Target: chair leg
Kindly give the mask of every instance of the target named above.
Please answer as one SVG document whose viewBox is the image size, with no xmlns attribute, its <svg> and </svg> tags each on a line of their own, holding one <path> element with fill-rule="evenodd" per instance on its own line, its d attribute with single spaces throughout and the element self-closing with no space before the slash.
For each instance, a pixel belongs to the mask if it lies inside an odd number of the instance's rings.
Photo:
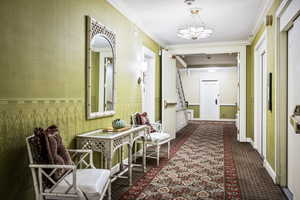
<svg viewBox="0 0 300 200">
<path fill-rule="evenodd" d="M 108 195 L 107 199 L 110 200 L 111 200 L 111 178 L 109 181 L 108 189 L 107 193 Z"/>
<path fill-rule="evenodd" d="M 168 160 L 170 157 L 170 140 L 168 143 L 167 156 Z"/>
<path fill-rule="evenodd" d="M 137 155 L 136 157 L 137 151 L 137 142 L 135 142 L 134 147 L 135 148 L 134 151 L 134 163 L 136 163 L 136 159 Z"/>
<path fill-rule="evenodd" d="M 157 155 L 157 166 L 159 166 L 160 152 L 160 145 L 157 145 L 157 153 L 156 151 Z"/>
</svg>

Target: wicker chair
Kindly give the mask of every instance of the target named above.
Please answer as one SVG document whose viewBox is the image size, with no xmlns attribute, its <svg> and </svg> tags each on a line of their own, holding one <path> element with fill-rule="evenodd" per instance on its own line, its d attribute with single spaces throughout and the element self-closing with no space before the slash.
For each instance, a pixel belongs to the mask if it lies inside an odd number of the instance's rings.
<svg viewBox="0 0 300 200">
<path fill-rule="evenodd" d="M 102 169 L 95 169 L 93 162 L 93 155 L 91 150 L 68 150 L 69 153 L 74 164 L 68 165 L 38 164 L 38 152 L 34 144 L 34 135 L 26 138 L 28 152 L 30 164 L 29 165 L 32 174 L 36 200 L 52 199 L 67 200 L 73 199 L 80 200 L 102 200 L 105 195 L 106 191 L 108 191 L 108 199 L 110 199 L 110 170 Z M 53 178 L 53 174 L 60 170 L 64 170 L 63 175 L 57 180 Z M 52 186 L 47 186 L 46 182 Z"/>
<path fill-rule="evenodd" d="M 146 151 L 146 157 L 149 158 L 156 159 L 157 165 L 158 166 L 159 166 L 160 158 L 160 149 L 161 145 L 167 144 L 168 145 L 166 155 L 167 153 L 167 157 L 169 160 L 170 154 L 170 144 L 171 138 L 170 134 L 162 132 L 162 126 L 161 124 L 156 122 L 157 123 L 151 123 L 151 127 L 152 125 L 156 131 L 156 132 L 151 133 L 147 134 L 145 139 Z M 137 139 L 135 146 L 134 145 L 135 150 L 134 157 L 134 161 L 136 161 L 137 156 L 139 156 L 137 149 L 137 144 L 141 144 L 143 142 L 140 138 L 138 141 Z M 140 113 L 136 113 L 131 116 L 132 124 L 134 126 L 138 126 L 141 125 L 137 123 L 136 116 L 136 115 Z M 154 146 L 155 147 L 155 151 L 153 152 L 147 152 L 147 148 L 149 147 L 153 147 Z"/>
</svg>

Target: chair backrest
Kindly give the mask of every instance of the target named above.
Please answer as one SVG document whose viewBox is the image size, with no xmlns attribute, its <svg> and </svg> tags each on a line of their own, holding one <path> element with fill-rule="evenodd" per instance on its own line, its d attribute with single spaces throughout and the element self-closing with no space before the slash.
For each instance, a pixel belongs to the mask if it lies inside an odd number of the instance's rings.
<svg viewBox="0 0 300 200">
<path fill-rule="evenodd" d="M 136 115 L 140 113 L 135 112 L 137 113 L 132 114 L 131 117 L 132 126 L 134 127 L 138 126 L 137 120 L 136 119 Z"/>
<path fill-rule="evenodd" d="M 26 138 L 26 143 L 28 154 L 30 164 L 36 164 L 36 162 L 34 162 L 32 151 L 33 145 L 33 141 L 35 136 L 33 135 Z"/>
<path fill-rule="evenodd" d="M 29 164 L 37 164 L 37 158 L 33 155 L 36 155 L 34 144 L 35 136 L 33 135 L 26 138 L 26 140 L 27 151 L 28 151 Z M 40 190 L 39 192 L 38 180 L 37 173 L 36 169 L 32 168 L 30 168 L 31 170 L 33 181 L 34 188 L 36 197 L 36 200 L 40 199 L 39 198 Z"/>
<path fill-rule="evenodd" d="M 142 125 L 137 122 L 137 114 L 141 114 L 137 112 L 131 115 L 131 120 L 133 128 L 134 127 Z M 146 125 L 150 128 L 147 129 L 145 137 L 149 140 L 153 139 L 151 137 L 150 131 L 151 133 L 151 125 L 149 126 L 150 125 Z"/>
</svg>

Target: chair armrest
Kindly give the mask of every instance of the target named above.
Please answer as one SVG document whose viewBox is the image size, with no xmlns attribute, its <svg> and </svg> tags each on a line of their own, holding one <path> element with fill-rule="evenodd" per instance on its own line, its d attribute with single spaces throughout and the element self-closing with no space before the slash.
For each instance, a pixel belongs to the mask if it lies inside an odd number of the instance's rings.
<svg viewBox="0 0 300 200">
<path fill-rule="evenodd" d="M 73 153 L 92 153 L 92 150 L 86 149 L 67 149 L 68 152 Z"/>
<path fill-rule="evenodd" d="M 68 186 L 68 189 L 63 193 L 66 195 L 73 195 L 70 192 L 73 187 L 75 191 L 76 189 L 77 191 L 77 173 L 76 175 L 77 166 L 75 165 L 58 165 L 38 164 L 30 164 L 29 166 L 32 170 L 37 169 L 38 177 L 37 175 L 38 182 L 37 182 L 39 189 L 43 194 L 56 195 L 57 195 L 54 191 L 61 182 L 65 182 Z M 61 177 L 57 180 L 53 178 L 53 176 L 57 170 L 65 170 Z M 72 173 L 72 180 L 71 182 L 65 179 L 65 178 Z M 53 185 L 49 188 L 46 186 L 45 181 L 49 182 Z"/>
<path fill-rule="evenodd" d="M 151 123 L 151 124 L 154 128 L 155 130 L 156 128 L 157 132 L 162 132 L 162 124 L 158 122 L 154 122 L 156 123 Z"/>
<path fill-rule="evenodd" d="M 95 168 L 93 161 L 93 151 L 88 149 L 68 149 L 67 151 L 69 152 L 72 160 L 75 163 L 76 167 L 80 167 L 84 166 L 84 168 Z"/>
<path fill-rule="evenodd" d="M 64 169 L 76 169 L 76 165 L 59 165 L 43 164 L 30 164 L 29 167 L 32 168 L 36 168 L 49 169 L 53 169 L 57 168 Z"/>
</svg>

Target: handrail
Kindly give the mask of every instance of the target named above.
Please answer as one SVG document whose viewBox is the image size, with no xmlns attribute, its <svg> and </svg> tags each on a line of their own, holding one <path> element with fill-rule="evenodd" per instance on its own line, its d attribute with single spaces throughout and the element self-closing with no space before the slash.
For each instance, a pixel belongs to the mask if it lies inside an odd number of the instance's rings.
<svg viewBox="0 0 300 200">
<path fill-rule="evenodd" d="M 178 69 L 177 71 L 178 79 L 179 81 L 180 91 L 182 95 L 183 99 L 182 102 L 183 100 L 183 107 L 186 108 L 186 100 L 184 91 L 182 83 L 181 75 L 180 74 Z"/>
</svg>

